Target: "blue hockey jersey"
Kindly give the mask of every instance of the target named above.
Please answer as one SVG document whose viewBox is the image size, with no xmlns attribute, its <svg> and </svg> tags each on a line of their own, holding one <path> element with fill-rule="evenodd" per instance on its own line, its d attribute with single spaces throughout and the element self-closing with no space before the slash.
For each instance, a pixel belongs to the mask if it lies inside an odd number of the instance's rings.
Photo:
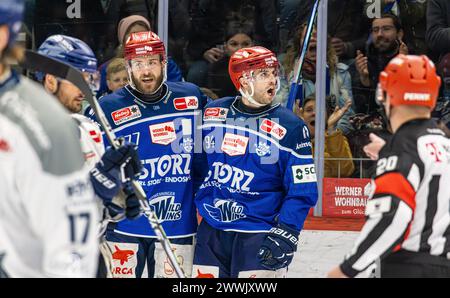
<svg viewBox="0 0 450 298">
<path fill-rule="evenodd" d="M 227 97 L 210 102 L 205 108 L 203 115 L 202 132 L 208 167 L 208 174 L 196 195 L 195 200 L 199 213 L 210 225 L 219 230 L 245 232 L 263 232 L 268 231 L 279 222 L 286 224 L 300 231 L 310 208 L 317 203 L 317 186 L 308 128 L 295 114 L 278 104 L 257 114 L 249 114 L 238 107 L 238 98 Z"/>
<path fill-rule="evenodd" d="M 196 136 L 197 121 L 201 123 L 202 108 L 205 106 L 207 99 L 196 85 L 184 82 L 167 82 L 162 95 L 151 103 L 138 98 L 137 94 L 130 86 L 126 86 L 114 93 L 103 97 L 99 102 L 116 135 L 124 137 L 126 141 L 137 144 L 138 150 L 144 169 L 142 174 L 138 179 L 148 197 L 150 206 L 160 220 L 165 231 L 169 238 L 189 236 L 195 234 L 197 226 L 197 219 L 195 206 L 193 201 L 194 193 L 201 183 L 199 168 L 200 159 L 193 156 L 199 155 L 194 148 L 194 143 Z M 141 217 L 135 220 L 123 220 L 115 224 L 115 232 L 122 234 L 133 236 L 154 238 L 155 235 L 145 216 Z"/>
</svg>

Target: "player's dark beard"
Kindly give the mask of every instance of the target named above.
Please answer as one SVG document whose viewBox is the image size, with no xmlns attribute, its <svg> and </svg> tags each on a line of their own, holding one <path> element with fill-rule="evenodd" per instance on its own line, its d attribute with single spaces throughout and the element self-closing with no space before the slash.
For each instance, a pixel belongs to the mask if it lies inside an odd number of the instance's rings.
<svg viewBox="0 0 450 298">
<path fill-rule="evenodd" d="M 158 80 L 152 75 L 148 76 L 144 76 L 140 79 L 153 79 L 156 83 L 154 89 L 148 92 L 145 89 L 143 85 L 139 79 L 136 79 L 134 75 L 132 75 L 132 80 L 138 91 L 144 94 L 152 94 L 161 86 L 163 78 L 163 77 L 162 73 Z"/>
</svg>

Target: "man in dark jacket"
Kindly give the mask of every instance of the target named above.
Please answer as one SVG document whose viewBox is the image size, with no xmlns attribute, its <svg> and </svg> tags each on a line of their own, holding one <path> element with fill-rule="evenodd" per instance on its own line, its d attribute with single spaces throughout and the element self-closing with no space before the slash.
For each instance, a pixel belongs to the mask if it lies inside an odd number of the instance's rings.
<svg viewBox="0 0 450 298">
<path fill-rule="evenodd" d="M 433 57 L 435 62 L 440 61 L 441 57 L 445 54 L 449 52 L 450 46 L 450 2 L 446 0 L 428 0 L 427 15 L 427 20 L 426 41 L 429 47 L 433 52 Z"/>
<path fill-rule="evenodd" d="M 383 70 L 390 60 L 398 54 L 408 54 L 408 49 L 406 45 L 402 40 L 404 35 L 400 20 L 395 15 L 389 14 L 385 14 L 378 18 L 372 19 L 371 34 L 366 49 L 365 56 L 359 50 L 355 61 L 356 73 L 353 82 L 354 91 L 357 94 L 365 93 L 365 97 L 359 96 L 355 101 L 356 107 L 358 112 L 371 114 L 377 107 L 374 98 L 374 91 L 378 83 L 379 73 Z"/>
</svg>

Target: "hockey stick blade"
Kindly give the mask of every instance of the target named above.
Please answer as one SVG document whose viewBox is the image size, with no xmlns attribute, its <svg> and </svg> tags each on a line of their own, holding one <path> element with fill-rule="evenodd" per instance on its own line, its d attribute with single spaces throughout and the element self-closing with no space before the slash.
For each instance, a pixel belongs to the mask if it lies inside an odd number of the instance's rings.
<svg viewBox="0 0 450 298">
<path fill-rule="evenodd" d="M 91 90 L 85 81 L 81 72 L 70 65 L 45 56 L 30 50 L 25 50 L 25 60 L 20 62 L 20 66 L 26 69 L 47 73 L 67 80 L 76 85 L 85 96 L 85 98 L 91 106 L 99 122 L 102 127 L 107 139 L 113 148 L 118 149 L 120 145 L 105 115 L 98 102 L 94 97 Z M 169 240 L 155 213 L 151 210 L 145 193 L 140 184 L 135 180 L 131 180 L 131 184 L 136 195 L 139 199 L 144 214 L 147 218 L 159 241 L 163 247 L 168 258 L 179 278 L 184 278 L 185 275 L 177 260 L 178 260 L 172 248 Z"/>
</svg>

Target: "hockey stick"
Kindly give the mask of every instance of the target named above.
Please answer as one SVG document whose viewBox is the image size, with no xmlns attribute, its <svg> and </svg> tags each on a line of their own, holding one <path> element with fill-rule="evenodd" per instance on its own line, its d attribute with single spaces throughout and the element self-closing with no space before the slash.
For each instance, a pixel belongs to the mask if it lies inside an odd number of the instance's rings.
<svg viewBox="0 0 450 298">
<path fill-rule="evenodd" d="M 314 4 L 308 24 L 306 33 L 303 41 L 301 55 L 300 53 L 299 63 L 300 63 L 296 72 L 294 81 L 291 84 L 289 95 L 286 106 L 288 109 L 292 110 L 296 99 L 300 99 L 302 101 L 303 94 L 302 89 L 302 82 L 301 73 L 309 44 L 314 26 L 314 24 L 317 14 L 319 4 L 320 0 L 316 0 L 315 4 Z M 301 106 L 301 101 L 299 105 Z"/>
<path fill-rule="evenodd" d="M 91 90 L 85 81 L 80 71 L 67 64 L 39 54 L 35 52 L 27 50 L 25 54 L 25 59 L 20 63 L 22 67 L 36 71 L 40 71 L 51 74 L 69 81 L 78 87 L 85 96 L 95 113 L 102 127 L 108 141 L 114 149 L 118 149 L 120 145 L 102 109 L 92 94 Z M 139 200 L 144 215 L 147 217 L 150 224 L 155 233 L 158 240 L 160 242 L 176 273 L 179 278 L 184 278 L 185 275 L 180 265 L 178 264 L 176 256 L 169 240 L 155 213 L 151 209 L 144 191 L 139 183 L 135 180 L 131 179 L 131 184 L 135 193 Z"/>
</svg>

